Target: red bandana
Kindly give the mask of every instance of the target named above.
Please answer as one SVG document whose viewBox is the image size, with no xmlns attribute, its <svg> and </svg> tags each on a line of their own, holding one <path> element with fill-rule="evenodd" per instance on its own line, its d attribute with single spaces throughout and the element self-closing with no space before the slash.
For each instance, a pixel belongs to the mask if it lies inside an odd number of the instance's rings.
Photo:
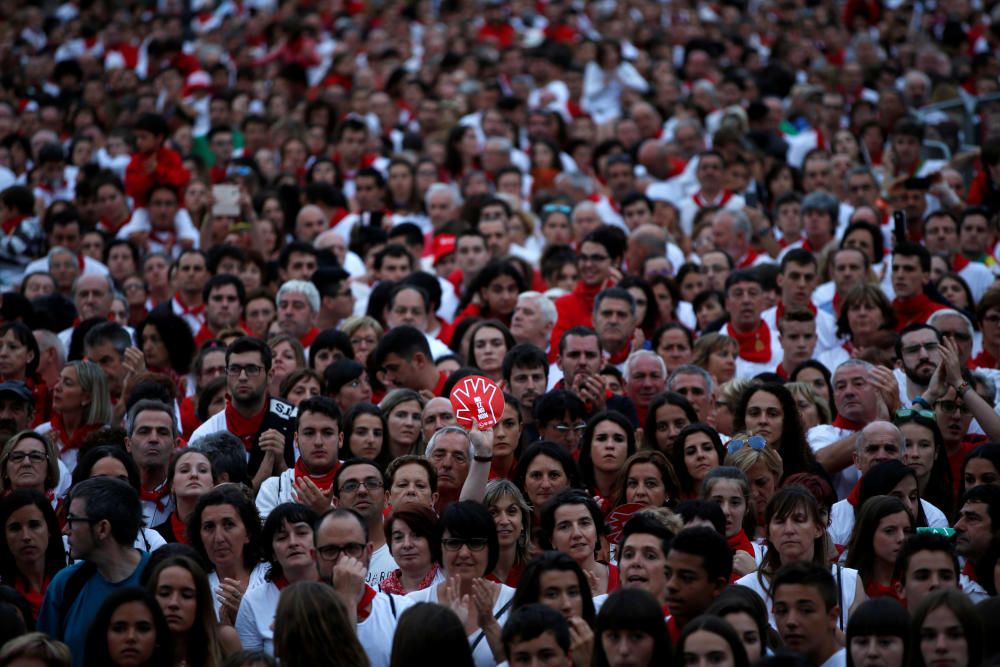
<svg viewBox="0 0 1000 667">
<path fill-rule="evenodd" d="M 51 580 L 51 577 L 44 577 L 42 588 L 40 591 L 30 590 L 22 578 L 18 576 L 14 578 L 14 589 L 23 596 L 30 606 L 33 618 L 37 620 L 44 597 L 45 592 Z"/>
<path fill-rule="evenodd" d="M 284 575 L 280 575 L 272 580 L 272 582 L 278 589 L 280 591 L 287 587 L 289 585 L 289 581 L 287 579 Z"/>
<path fill-rule="evenodd" d="M 153 490 L 151 491 L 144 488 L 140 488 L 140 497 L 141 501 L 155 503 L 157 510 L 162 512 L 166 507 L 166 503 L 162 500 L 169 495 L 169 489 L 168 485 L 164 483 L 159 490 Z"/>
<path fill-rule="evenodd" d="M 973 368 L 990 368 L 988 369 L 996 368 L 997 364 L 997 360 L 984 348 L 972 361 Z"/>
<path fill-rule="evenodd" d="M 53 412 L 50 423 L 53 432 L 55 432 L 62 447 L 61 452 L 78 448 L 82 443 L 86 436 L 95 431 L 99 430 L 103 426 L 100 424 L 82 424 L 75 429 L 71 437 L 67 432 L 63 423 L 61 413 Z"/>
<path fill-rule="evenodd" d="M 320 332 L 320 329 L 317 327 L 312 327 L 306 334 L 299 339 L 304 348 L 309 348 L 317 336 Z"/>
<path fill-rule="evenodd" d="M 182 315 L 186 315 L 201 316 L 205 309 L 205 303 L 194 307 L 189 307 L 184 301 L 182 296 L 179 292 L 174 295 L 174 301 L 176 305 L 180 310 Z"/>
<path fill-rule="evenodd" d="M 776 310 L 775 319 L 776 324 L 780 323 L 781 320 L 786 311 L 783 301 L 779 301 L 776 306 Z M 807 308 L 814 316 L 817 315 L 817 307 L 811 302 L 807 304 Z"/>
<path fill-rule="evenodd" d="M 233 406 L 231 400 L 227 400 L 225 410 L 225 415 L 227 430 L 237 436 L 242 440 L 246 451 L 252 451 L 254 445 L 254 441 L 260 430 L 267 411 L 267 401 L 265 400 L 264 408 L 255 416 L 247 418 L 240 414 Z"/>
<path fill-rule="evenodd" d="M 869 599 L 884 597 L 892 598 L 902 603 L 903 602 L 897 594 L 895 584 L 895 580 L 888 585 L 882 585 L 873 579 L 865 585 L 865 591 Z"/>
<path fill-rule="evenodd" d="M 860 478 L 849 494 L 846 499 L 852 507 L 857 507 L 858 503 L 860 499 L 860 486 L 861 480 Z"/>
<path fill-rule="evenodd" d="M 294 476 L 297 481 L 301 477 L 306 477 L 312 480 L 321 491 L 329 491 L 332 486 L 334 478 L 339 467 L 339 463 L 335 465 L 332 470 L 327 473 L 319 475 L 315 475 L 311 473 L 306 469 L 302 456 L 296 462 L 294 468 Z"/>
<path fill-rule="evenodd" d="M 971 561 L 966 561 L 962 569 L 961 574 L 965 575 L 972 581 L 978 583 L 975 568 Z"/>
<path fill-rule="evenodd" d="M 859 431 L 864 428 L 865 424 L 853 421 L 841 415 L 839 415 L 833 420 L 832 425 L 837 428 L 854 431 Z"/>
<path fill-rule="evenodd" d="M 28 218 L 30 216 L 13 216 L 4 220 L 2 224 L 2 229 L 5 234 L 9 235 L 17 229 L 21 222 Z"/>
<path fill-rule="evenodd" d="M 371 612 L 371 603 L 377 593 L 374 589 L 366 584 L 365 587 L 365 591 L 360 601 L 357 606 L 357 617 L 359 622 L 367 619 Z"/>
<path fill-rule="evenodd" d="M 742 528 L 739 532 L 731 537 L 726 538 L 728 546 L 735 552 L 738 551 L 742 551 L 748 554 L 752 557 L 755 557 L 755 551 L 752 543 Z"/>
<path fill-rule="evenodd" d="M 746 333 L 737 332 L 730 321 L 726 326 L 725 333 L 738 341 L 739 345 L 739 357 L 750 363 L 767 363 L 772 357 L 770 330 L 766 322 L 761 320 L 759 326 L 753 331 Z"/>
<path fill-rule="evenodd" d="M 177 543 L 184 544 L 189 544 L 186 535 L 186 525 L 181 521 L 177 512 L 176 511 L 170 514 L 170 521 L 173 534 Z"/>
<path fill-rule="evenodd" d="M 401 595 L 407 594 L 403 586 L 401 569 L 397 569 L 379 584 L 380 589 L 383 593 Z M 422 590 L 428 588 L 433 581 L 439 569 L 438 565 L 432 565 L 432 567 L 421 581 L 417 590 Z"/>
<path fill-rule="evenodd" d="M 705 200 L 702 196 L 701 190 L 692 197 L 692 198 L 699 209 L 711 206 L 718 208 L 724 207 L 732 197 L 733 193 L 725 189 L 721 194 L 717 202 L 710 202 Z"/>
</svg>

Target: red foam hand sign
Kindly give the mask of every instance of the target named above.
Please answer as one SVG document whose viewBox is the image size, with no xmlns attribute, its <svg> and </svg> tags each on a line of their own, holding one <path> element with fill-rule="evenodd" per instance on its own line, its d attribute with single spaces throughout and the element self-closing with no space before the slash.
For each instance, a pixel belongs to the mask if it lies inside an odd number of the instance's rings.
<svg viewBox="0 0 1000 667">
<path fill-rule="evenodd" d="M 608 532 L 607 537 L 610 544 L 617 544 L 620 540 L 624 526 L 635 513 L 648 506 L 638 503 L 628 503 L 614 508 L 607 516 L 605 520 Z"/>
<path fill-rule="evenodd" d="M 480 429 L 492 428 L 500 419 L 504 411 L 505 403 L 502 392 L 494 382 L 484 376 L 469 376 L 459 381 L 453 389 L 450 395 L 450 399 L 455 415 L 457 424 L 468 429 L 472 427 L 473 421 L 477 421 Z"/>
</svg>

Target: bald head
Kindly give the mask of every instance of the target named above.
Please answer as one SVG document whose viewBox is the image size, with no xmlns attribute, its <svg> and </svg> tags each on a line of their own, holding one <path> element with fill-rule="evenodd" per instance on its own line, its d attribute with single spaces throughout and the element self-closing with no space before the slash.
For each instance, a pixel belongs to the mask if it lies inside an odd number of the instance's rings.
<svg viewBox="0 0 1000 667">
<path fill-rule="evenodd" d="M 428 401 L 424 408 L 421 417 L 424 441 L 428 442 L 434 433 L 444 427 L 455 423 L 454 413 L 451 402 L 448 398 L 440 397 L 436 397 Z"/>
<path fill-rule="evenodd" d="M 295 233 L 298 240 L 312 242 L 323 231 L 329 227 L 327 216 L 319 206 L 309 204 L 303 207 L 296 216 Z"/>
<path fill-rule="evenodd" d="M 854 461 L 863 476 L 875 465 L 893 459 L 902 460 L 905 453 L 905 439 L 901 431 L 892 423 L 885 421 L 873 421 L 863 428 L 857 437 L 855 448 Z"/>
<path fill-rule="evenodd" d="M 638 162 L 646 169 L 649 174 L 658 180 L 665 180 L 669 177 L 670 173 L 669 150 L 666 144 L 654 139 L 648 139 L 643 141 L 637 153 Z"/>
</svg>

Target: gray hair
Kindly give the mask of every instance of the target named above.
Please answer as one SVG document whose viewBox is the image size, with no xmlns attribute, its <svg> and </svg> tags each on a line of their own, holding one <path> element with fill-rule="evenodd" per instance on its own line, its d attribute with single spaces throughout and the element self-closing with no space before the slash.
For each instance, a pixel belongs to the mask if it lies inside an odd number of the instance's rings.
<svg viewBox="0 0 1000 667">
<path fill-rule="evenodd" d="M 75 257 L 77 255 L 73 251 L 66 247 L 62 246 L 53 246 L 49 251 L 46 256 L 50 260 L 55 256 L 61 254 L 67 254 Z"/>
<path fill-rule="evenodd" d="M 683 364 L 675 369 L 670 375 L 667 380 L 667 389 L 673 392 L 675 379 L 681 375 L 696 375 L 702 378 L 706 386 L 707 393 L 711 394 L 715 387 L 714 379 L 708 371 L 701 367 L 693 364 Z"/>
<path fill-rule="evenodd" d="M 80 281 L 89 277 L 95 277 L 100 276 L 106 283 L 110 295 L 114 295 L 115 291 L 114 279 L 108 274 L 86 273 L 82 273 L 77 276 L 72 285 L 72 293 L 75 298 Z"/>
<path fill-rule="evenodd" d="M 282 284 L 278 291 L 275 301 L 279 302 L 284 295 L 289 294 L 301 294 L 306 297 L 310 307 L 314 313 L 318 313 L 320 309 L 320 296 L 318 291 L 313 283 L 303 280 L 289 280 Z"/>
<path fill-rule="evenodd" d="M 66 362 L 66 352 L 65 347 L 61 340 L 56 333 L 46 329 L 35 329 L 34 333 L 40 349 L 40 354 L 43 354 L 50 349 L 55 349 L 59 368 L 65 366 Z"/>
<path fill-rule="evenodd" d="M 752 225 L 748 217 L 741 211 L 732 211 L 724 209 L 717 212 L 715 216 L 715 221 L 717 222 L 728 216 L 734 231 L 742 235 L 748 242 L 752 234 Z"/>
<path fill-rule="evenodd" d="M 505 151 L 509 152 L 512 148 L 512 143 L 508 138 L 502 137 L 489 137 L 484 143 L 483 151 L 488 150 Z"/>
<path fill-rule="evenodd" d="M 816 191 L 805 196 L 802 201 L 801 208 L 801 212 L 803 215 L 809 212 L 813 211 L 825 214 L 829 217 L 833 226 L 837 225 L 839 218 L 839 200 L 833 195 L 824 191 Z"/>
<path fill-rule="evenodd" d="M 960 317 L 971 340 L 974 334 L 973 325 L 966 315 L 955 309 L 943 309 L 933 313 L 927 321 L 927 324 L 936 328 L 937 328 L 935 323 L 943 317 L 953 316 Z"/>
<path fill-rule="evenodd" d="M 578 212 L 587 211 L 591 212 L 598 216 L 600 215 L 594 203 L 585 200 L 578 203 L 573 209 L 571 216 L 571 220 L 575 221 L 577 217 Z"/>
<path fill-rule="evenodd" d="M 845 361 L 838 365 L 833 374 L 831 379 L 835 380 L 837 375 L 841 369 L 853 366 L 858 366 L 869 372 L 875 369 L 874 365 L 862 359 L 853 358 Z"/>
<path fill-rule="evenodd" d="M 136 402 L 127 413 L 126 422 L 127 433 L 130 438 L 133 436 L 136 425 L 136 420 L 139 414 L 146 411 L 161 412 L 167 414 L 170 418 L 172 434 L 175 438 L 179 431 L 174 410 L 167 404 L 155 399 L 143 399 Z"/>
<path fill-rule="evenodd" d="M 650 350 L 638 350 L 629 355 L 625 362 L 624 374 L 626 381 L 630 380 L 632 368 L 635 362 L 640 359 L 649 358 L 656 361 L 664 378 L 668 377 L 666 365 L 662 357 L 658 354 Z"/>
<path fill-rule="evenodd" d="M 906 448 L 905 437 L 899 428 L 895 425 L 887 421 L 878 420 L 869 423 L 859 432 L 855 440 L 855 449 L 859 454 L 862 450 L 864 445 L 867 441 L 867 435 L 876 428 L 891 427 L 900 450 L 901 454 L 906 452 Z"/>
<path fill-rule="evenodd" d="M 432 197 L 440 193 L 446 193 L 451 197 L 453 206 L 458 207 L 463 204 L 463 200 L 461 194 L 454 185 L 437 182 L 431 184 L 428 188 L 425 194 L 425 206 L 429 207 Z"/>
<path fill-rule="evenodd" d="M 558 314 L 553 301 L 540 292 L 534 291 L 528 291 L 522 293 L 518 296 L 517 303 L 520 304 L 522 300 L 535 302 L 546 324 L 554 324 L 558 318 Z"/>
<path fill-rule="evenodd" d="M 440 438 L 447 434 L 454 433 L 461 434 L 466 440 L 468 444 L 468 456 L 471 458 L 474 454 L 471 438 L 468 431 L 460 426 L 454 425 L 450 425 L 442 428 L 435 432 L 429 440 L 425 450 L 425 457 L 429 459 Z"/>
<path fill-rule="evenodd" d="M 204 452 L 211 463 L 214 478 L 218 480 L 226 479 L 230 482 L 239 483 L 244 483 L 248 481 L 245 447 L 240 439 L 233 433 L 223 430 L 203 436 L 190 444 L 188 448 L 195 447 Z"/>
<path fill-rule="evenodd" d="M 593 192 L 594 188 L 593 181 L 589 176 L 578 171 L 563 172 L 558 175 L 555 180 L 557 186 L 567 185 L 572 188 L 580 190 L 589 195 Z"/>
<path fill-rule="evenodd" d="M 850 177 L 862 175 L 870 178 L 876 188 L 878 188 L 879 182 L 875 174 L 870 167 L 862 166 L 856 166 L 848 170 L 844 177 L 844 183 L 846 187 Z"/>
</svg>

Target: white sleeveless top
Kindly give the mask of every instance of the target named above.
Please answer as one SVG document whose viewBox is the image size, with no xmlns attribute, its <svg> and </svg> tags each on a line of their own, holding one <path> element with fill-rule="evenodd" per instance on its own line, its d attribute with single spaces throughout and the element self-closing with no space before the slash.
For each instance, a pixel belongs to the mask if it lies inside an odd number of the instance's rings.
<svg viewBox="0 0 1000 667">
<path fill-rule="evenodd" d="M 858 570 L 850 568 L 834 565 L 831 570 L 835 583 L 839 585 L 838 600 L 841 621 L 839 627 L 846 630 L 850 610 L 854 602 L 859 580 Z M 759 594 L 767 607 L 769 624 L 777 630 L 777 626 L 773 614 L 771 595 L 762 583 L 758 572 L 752 572 L 739 579 L 735 583 L 751 589 Z M 765 581 L 767 586 L 771 583 Z"/>
</svg>

